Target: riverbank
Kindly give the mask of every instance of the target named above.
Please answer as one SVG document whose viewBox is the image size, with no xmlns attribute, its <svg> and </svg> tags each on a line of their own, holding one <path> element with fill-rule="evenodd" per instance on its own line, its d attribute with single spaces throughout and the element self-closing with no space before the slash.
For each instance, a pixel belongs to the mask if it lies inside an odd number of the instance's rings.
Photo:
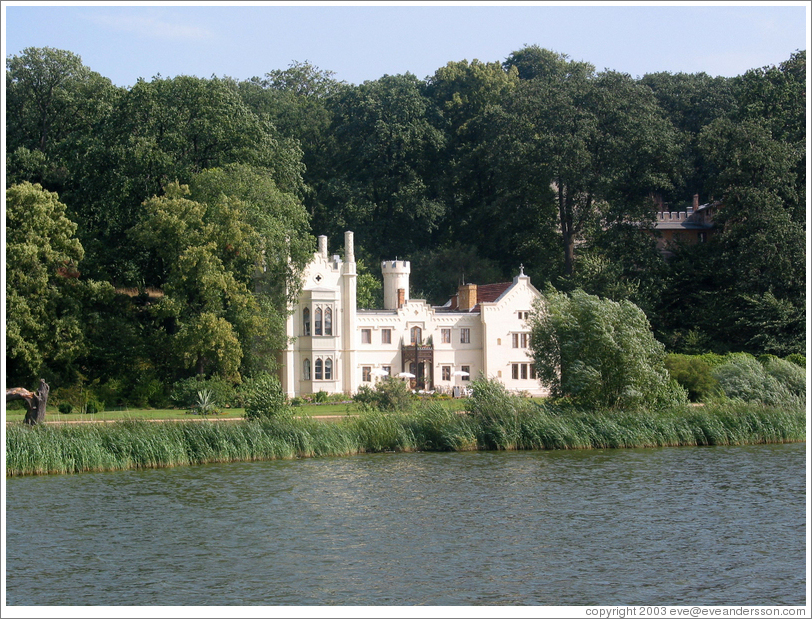
<svg viewBox="0 0 812 619">
<path fill-rule="evenodd" d="M 6 428 L 6 476 L 55 474 L 165 467 L 220 462 L 287 459 L 383 452 L 536 449 L 585 449 L 759 444 L 805 441 L 806 437 L 806 409 L 794 409 L 731 401 L 699 407 L 684 406 L 659 412 L 589 412 L 540 406 L 494 414 L 458 414 L 441 405 L 429 404 L 409 414 L 370 412 L 329 422 L 304 418 L 224 423 L 179 420 L 156 423 L 132 420 L 101 424 L 68 424 L 33 426 L 10 426 Z"/>
</svg>

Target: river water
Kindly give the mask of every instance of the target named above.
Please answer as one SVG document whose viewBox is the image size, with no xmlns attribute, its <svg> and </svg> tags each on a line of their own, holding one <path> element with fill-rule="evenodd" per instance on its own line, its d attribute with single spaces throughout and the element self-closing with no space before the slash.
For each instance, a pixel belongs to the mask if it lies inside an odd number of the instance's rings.
<svg viewBox="0 0 812 619">
<path fill-rule="evenodd" d="M 352 457 L 181 467 L 170 469 L 7 479 L 7 605 L 801 605 L 805 604 L 805 444 L 621 450 L 384 454 Z"/>
</svg>

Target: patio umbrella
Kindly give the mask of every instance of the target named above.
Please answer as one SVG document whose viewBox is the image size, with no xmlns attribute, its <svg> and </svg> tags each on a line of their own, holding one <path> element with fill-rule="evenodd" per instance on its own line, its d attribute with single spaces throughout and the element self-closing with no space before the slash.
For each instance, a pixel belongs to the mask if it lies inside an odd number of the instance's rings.
<svg viewBox="0 0 812 619">
<path fill-rule="evenodd" d="M 371 375 L 378 376 L 389 376 L 389 372 L 388 371 L 381 368 L 375 368 L 370 371 Z"/>
<path fill-rule="evenodd" d="M 397 373 L 397 377 L 406 378 L 415 378 L 415 375 L 411 373 L 407 372 L 402 372 L 398 374 Z"/>
<path fill-rule="evenodd" d="M 462 377 L 466 377 L 470 376 L 469 372 L 458 370 L 459 371 L 454 371 L 452 375 L 456 377 L 458 376 Z M 455 383 L 455 398 L 456 396 L 456 388 L 457 388 Z"/>
</svg>

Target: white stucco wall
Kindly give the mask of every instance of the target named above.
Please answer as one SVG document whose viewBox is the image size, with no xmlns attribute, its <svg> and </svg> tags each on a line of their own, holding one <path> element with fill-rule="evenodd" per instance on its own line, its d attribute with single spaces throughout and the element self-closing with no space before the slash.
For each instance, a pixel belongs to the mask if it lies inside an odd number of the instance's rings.
<svg viewBox="0 0 812 619">
<path fill-rule="evenodd" d="M 392 376 L 410 368 L 404 366 L 401 345 L 411 343 L 412 327 L 421 328 L 424 343 L 431 341 L 433 346 L 432 371 L 435 389 L 450 391 L 455 384 L 463 386 L 482 374 L 502 381 L 509 390 L 544 396 L 547 392 L 530 375 L 529 348 L 513 348 L 513 333 L 530 333 L 524 317 L 540 294 L 522 272 L 496 301 L 480 303 L 478 311 L 454 311 L 429 306 L 422 300 L 408 299 L 409 262 L 387 261 L 390 302 L 398 287 L 406 285 L 406 302 L 402 307 L 383 310 L 356 310 L 356 266 L 354 260 L 352 233 L 345 235 L 345 262 L 336 255 L 329 255 L 326 237 L 319 237 L 319 249 L 303 274 L 303 289 L 299 302 L 287 322 L 287 333 L 294 341 L 283 354 L 281 375 L 284 388 L 289 397 L 320 391 L 353 394 L 362 385 L 373 385 L 376 379 L 375 375 L 370 382 L 363 381 L 363 368 L 391 368 Z M 333 311 L 332 335 L 315 333 L 315 310 L 329 308 Z M 316 377 L 315 359 L 332 360 L 332 371 L 330 379 Z M 513 364 L 526 365 L 527 378 L 512 378 Z M 310 310 L 310 335 L 306 334 L 303 319 L 304 307 Z M 451 329 L 451 342 L 442 342 L 442 329 Z M 310 380 L 304 377 L 304 360 L 310 361 Z M 467 379 L 452 374 L 464 368 L 471 373 Z M 467 329 L 470 336 L 469 342 L 461 342 L 462 329 Z M 390 342 L 384 343 L 381 336 L 386 329 L 390 330 Z M 443 367 L 449 367 L 450 378 L 443 380 Z M 369 330 L 370 342 L 362 341 L 364 330 Z"/>
</svg>

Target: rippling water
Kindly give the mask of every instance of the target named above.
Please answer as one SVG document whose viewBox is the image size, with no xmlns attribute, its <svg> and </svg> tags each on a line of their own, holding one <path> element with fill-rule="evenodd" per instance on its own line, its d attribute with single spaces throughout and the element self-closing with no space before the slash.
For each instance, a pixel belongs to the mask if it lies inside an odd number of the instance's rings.
<svg viewBox="0 0 812 619">
<path fill-rule="evenodd" d="M 292 461 L 214 465 L 155 470 L 7 479 L 7 604 L 12 605 L 584 605 L 746 605 L 805 604 L 805 444 L 763 446 L 626 450 L 390 454 Z"/>
</svg>

